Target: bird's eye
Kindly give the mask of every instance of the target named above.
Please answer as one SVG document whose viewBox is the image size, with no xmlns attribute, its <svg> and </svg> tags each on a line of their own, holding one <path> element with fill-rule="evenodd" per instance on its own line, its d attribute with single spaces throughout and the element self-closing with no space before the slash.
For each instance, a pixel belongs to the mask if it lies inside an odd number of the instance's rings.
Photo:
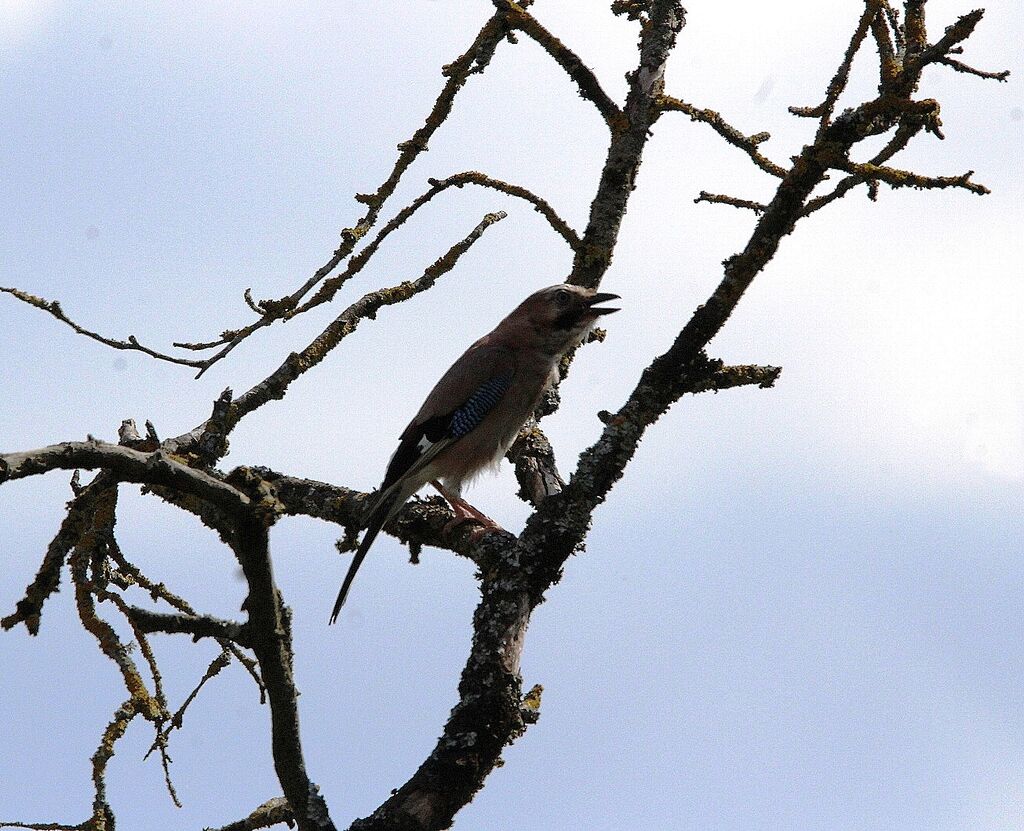
<svg viewBox="0 0 1024 831">
<path fill-rule="evenodd" d="M 558 306 L 563 307 L 567 306 L 570 300 L 571 294 L 567 289 L 558 289 L 554 295 L 555 301 Z"/>
</svg>

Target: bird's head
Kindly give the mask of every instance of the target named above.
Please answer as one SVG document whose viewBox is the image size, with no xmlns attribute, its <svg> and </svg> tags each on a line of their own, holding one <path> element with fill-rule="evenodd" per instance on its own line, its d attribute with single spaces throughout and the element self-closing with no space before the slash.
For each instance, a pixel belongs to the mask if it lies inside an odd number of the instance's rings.
<svg viewBox="0 0 1024 831">
<path fill-rule="evenodd" d="M 598 293 L 594 290 L 568 284 L 558 284 L 540 290 L 531 295 L 510 315 L 510 319 L 527 325 L 534 335 L 541 340 L 544 350 L 552 354 L 561 354 L 579 342 L 594 325 L 599 317 L 619 310 L 596 305 L 611 300 L 618 299 L 618 295 L 607 293 Z"/>
</svg>

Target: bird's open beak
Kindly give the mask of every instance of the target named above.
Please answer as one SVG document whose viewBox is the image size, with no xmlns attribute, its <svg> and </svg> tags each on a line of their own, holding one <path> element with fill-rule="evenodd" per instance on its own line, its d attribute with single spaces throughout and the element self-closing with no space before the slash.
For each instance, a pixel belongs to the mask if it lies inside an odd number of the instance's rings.
<svg viewBox="0 0 1024 831">
<path fill-rule="evenodd" d="M 596 316 L 609 314 L 621 310 L 618 308 L 598 308 L 594 305 L 612 300 L 620 299 L 620 296 L 612 293 L 597 293 L 588 299 L 588 314 Z"/>
</svg>

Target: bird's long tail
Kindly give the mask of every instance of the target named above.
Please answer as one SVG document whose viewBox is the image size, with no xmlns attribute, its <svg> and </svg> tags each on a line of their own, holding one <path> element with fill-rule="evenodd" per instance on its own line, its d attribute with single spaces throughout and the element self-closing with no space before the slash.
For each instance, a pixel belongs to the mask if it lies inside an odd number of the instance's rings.
<svg viewBox="0 0 1024 831">
<path fill-rule="evenodd" d="M 335 602 L 330 619 L 330 624 L 334 624 L 345 601 L 351 585 L 361 564 L 379 532 L 383 526 L 401 507 L 408 497 L 408 493 L 403 500 L 400 492 L 393 490 L 383 494 L 372 509 L 364 536 L 356 552 L 342 584 Z"/>
</svg>

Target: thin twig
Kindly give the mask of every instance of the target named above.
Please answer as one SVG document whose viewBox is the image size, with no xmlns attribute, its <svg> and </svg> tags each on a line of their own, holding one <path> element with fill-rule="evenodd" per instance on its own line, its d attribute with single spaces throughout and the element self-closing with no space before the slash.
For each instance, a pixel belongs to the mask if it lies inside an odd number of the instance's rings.
<svg viewBox="0 0 1024 831">
<path fill-rule="evenodd" d="M 245 818 L 217 828 L 206 829 L 205 831 L 256 831 L 279 824 L 287 824 L 290 828 L 294 821 L 294 815 L 286 799 L 282 797 L 277 797 L 268 801 L 254 810 Z"/>
<path fill-rule="evenodd" d="M 893 188 L 909 187 L 918 189 L 949 188 L 960 188 L 979 195 L 985 195 L 991 192 L 986 186 L 969 181 L 974 172 L 973 170 L 957 176 L 926 176 L 899 169 L 867 163 L 862 164 L 851 162 L 840 168 L 865 181 L 881 181 Z"/>
<path fill-rule="evenodd" d="M 877 13 L 877 6 L 871 0 L 867 0 L 866 7 L 862 13 L 839 67 L 827 87 L 825 98 L 821 104 L 813 107 L 789 107 L 789 112 L 800 117 L 819 118 L 819 133 L 830 121 L 836 102 L 846 87 L 855 54 L 863 43 L 872 21 Z"/>
<path fill-rule="evenodd" d="M 244 625 L 235 621 L 224 620 L 207 615 L 167 614 L 125 604 L 121 610 L 130 621 L 143 633 L 162 633 L 169 634 L 182 633 L 191 635 L 194 641 L 207 637 L 235 643 L 243 647 L 249 646 Z"/>
<path fill-rule="evenodd" d="M 99 745 L 91 758 L 94 789 L 93 815 L 90 824 L 86 827 L 90 829 L 109 829 L 114 827 L 114 816 L 106 797 L 106 783 L 105 778 L 107 765 L 115 752 L 115 744 L 125 733 L 129 724 L 139 713 L 139 700 L 133 696 L 122 704 L 115 713 L 111 721 L 105 729 Z"/>
<path fill-rule="evenodd" d="M 387 179 L 371 194 L 356 194 L 356 200 L 366 205 L 368 210 L 355 225 L 341 232 L 342 243 L 329 260 L 295 291 L 276 300 L 253 301 L 250 290 L 246 290 L 246 304 L 262 314 L 258 320 L 242 328 L 224 332 L 220 338 L 203 343 L 177 342 L 176 347 L 199 350 L 222 347 L 218 352 L 197 363 L 201 375 L 214 364 L 221 360 L 250 335 L 278 320 L 291 316 L 304 297 L 352 253 L 357 244 L 375 224 L 385 203 L 395 190 L 403 175 L 421 153 L 427 150 L 429 140 L 450 114 L 455 98 L 471 75 L 481 73 L 488 65 L 498 44 L 509 32 L 505 12 L 500 10 L 483 25 L 468 49 L 454 61 L 444 67 L 443 73 L 447 80 L 421 127 L 407 140 L 398 145 L 399 155 Z"/>
<path fill-rule="evenodd" d="M 0 292 L 7 293 L 21 301 L 45 311 L 78 333 L 117 350 L 139 351 L 161 361 L 197 368 L 203 367 L 205 362 L 197 360 L 178 357 L 159 352 L 143 345 L 131 334 L 124 341 L 106 337 L 87 329 L 69 318 L 63 310 L 59 301 L 49 301 L 13 287 L 0 287 Z"/>
<path fill-rule="evenodd" d="M 757 214 L 763 213 L 766 208 L 765 204 L 721 194 L 713 194 L 705 191 L 701 191 L 698 197 L 694 198 L 694 203 L 699 203 L 704 202 L 708 203 L 723 204 L 739 208 L 752 210 Z"/>
<path fill-rule="evenodd" d="M 236 400 L 232 407 L 230 424 L 234 425 L 239 419 L 273 399 L 282 397 L 291 383 L 318 363 L 347 336 L 356 330 L 361 320 L 374 318 L 379 309 L 402 302 L 434 285 L 437 280 L 452 269 L 460 258 L 491 225 L 505 218 L 505 212 L 487 214 L 467 237 L 455 244 L 441 257 L 425 270 L 420 278 L 367 294 L 351 305 L 325 329 L 301 352 L 291 354 L 277 370 Z"/>
<path fill-rule="evenodd" d="M 890 0 L 883 0 L 882 4 L 882 8 L 885 15 L 894 40 L 896 53 L 901 55 L 905 53 L 906 47 L 906 42 L 904 34 L 903 27 L 900 23 L 898 10 L 892 6 Z"/>
<path fill-rule="evenodd" d="M 532 204 L 535 210 L 544 217 L 555 232 L 559 234 L 574 251 L 579 250 L 580 242 L 578 234 L 555 211 L 547 201 L 524 187 L 497 179 L 476 171 L 467 171 L 448 177 L 443 180 L 432 179 L 428 182 L 433 185 L 453 186 L 460 188 L 467 184 L 471 184 L 493 189 L 524 200 Z"/>
<path fill-rule="evenodd" d="M 164 583 L 154 583 L 136 566 L 128 560 L 118 546 L 113 546 L 108 554 L 117 565 L 121 573 L 149 594 L 153 600 L 162 600 L 183 614 L 192 616 L 196 615 L 195 609 L 185 600 L 169 590 Z M 265 690 L 255 662 L 250 656 L 241 651 L 238 645 L 229 640 L 218 638 L 218 642 L 222 649 L 228 651 L 245 669 L 253 679 L 259 692 L 261 704 L 265 699 Z"/>
<path fill-rule="evenodd" d="M 43 605 L 50 595 L 58 590 L 62 566 L 69 553 L 77 544 L 91 523 L 99 500 L 107 497 L 106 490 L 117 485 L 110 473 L 104 472 L 93 482 L 79 493 L 67 506 L 67 512 L 56 535 L 50 543 L 36 576 L 26 589 L 24 596 L 17 604 L 14 612 L 0 620 L 0 626 L 6 631 L 23 622 L 31 635 L 38 634 Z"/>
<path fill-rule="evenodd" d="M 145 704 L 142 711 L 153 725 L 155 733 L 154 747 L 159 748 L 166 789 L 173 803 L 178 808 L 182 807 L 170 774 L 171 760 L 168 751 L 164 725 L 168 723 L 171 717 L 168 708 L 159 667 L 145 632 L 131 613 L 133 608 L 118 594 L 93 586 L 92 590 L 100 599 L 112 602 L 125 617 L 131 626 L 141 652 L 149 667 L 154 687 L 153 696 Z M 111 529 L 107 545 L 109 549 L 118 548 Z M 106 550 L 102 553 L 106 556 Z"/>
<path fill-rule="evenodd" d="M 877 165 L 883 164 L 907 146 L 909 142 L 926 124 L 926 118 L 910 118 L 905 115 L 901 120 L 893 136 L 882 149 L 870 160 L 870 164 Z M 851 175 L 840 180 L 831 192 L 808 200 L 801 216 L 806 216 L 823 208 L 835 200 L 843 197 L 848 191 L 869 180 L 857 175 Z"/>
<path fill-rule="evenodd" d="M 475 171 L 467 171 L 441 179 L 428 179 L 429 189 L 400 210 L 389 222 L 384 225 L 373 240 L 350 259 L 344 271 L 326 280 L 310 299 L 290 312 L 286 317 L 291 318 L 334 299 L 340 288 L 363 268 L 387 236 L 402 226 L 420 209 L 435 197 L 450 188 L 460 188 L 468 184 L 491 188 L 523 199 L 533 204 L 535 209 L 544 216 L 555 231 L 560 234 L 574 251 L 578 250 L 580 244 L 578 236 L 558 215 L 545 200 L 523 187 L 492 178 Z"/>
<path fill-rule="evenodd" d="M 98 615 L 95 604 L 95 588 L 88 576 L 88 564 L 94 548 L 103 545 L 113 526 L 116 501 L 116 490 L 108 490 L 93 515 L 93 526 L 87 530 L 80 540 L 70 558 L 71 572 L 75 590 L 76 607 L 83 626 L 95 639 L 100 649 L 119 669 L 126 688 L 132 697 L 148 715 L 159 717 L 159 706 L 148 690 L 137 666 L 130 656 L 130 652 L 111 625 Z"/>
<path fill-rule="evenodd" d="M 689 116 L 691 120 L 709 125 L 729 143 L 745 152 L 759 168 L 772 175 L 780 178 L 785 175 L 786 170 L 759 152 L 759 146 L 770 138 L 770 134 L 763 132 L 747 136 L 726 122 L 718 112 L 705 108 L 699 108 L 672 96 L 662 95 L 658 104 L 663 110 L 680 112 Z"/>
<path fill-rule="evenodd" d="M 173 730 L 182 728 L 184 715 L 188 707 L 196 698 L 206 683 L 220 673 L 230 663 L 231 654 L 225 647 L 212 661 L 201 679 L 170 718 L 162 733 L 158 733 L 156 739 L 144 758 L 148 757 L 154 749 L 161 748 L 166 745 L 167 739 Z"/>
<path fill-rule="evenodd" d="M 980 70 L 970 66 L 956 59 L 946 57 L 935 60 L 935 62 L 949 67 L 958 72 L 969 74 L 985 79 L 996 80 L 1002 82 L 1006 81 L 1011 74 L 1010 70 L 1004 70 L 996 72 Z"/>
<path fill-rule="evenodd" d="M 526 34 L 541 46 L 569 76 L 576 85 L 580 96 L 595 106 L 610 129 L 616 129 L 621 122 L 622 112 L 610 97 L 606 94 L 597 78 L 576 53 L 550 32 L 523 8 L 522 4 L 516 4 L 507 0 L 493 0 L 495 7 L 506 14 L 509 26 Z"/>
</svg>

